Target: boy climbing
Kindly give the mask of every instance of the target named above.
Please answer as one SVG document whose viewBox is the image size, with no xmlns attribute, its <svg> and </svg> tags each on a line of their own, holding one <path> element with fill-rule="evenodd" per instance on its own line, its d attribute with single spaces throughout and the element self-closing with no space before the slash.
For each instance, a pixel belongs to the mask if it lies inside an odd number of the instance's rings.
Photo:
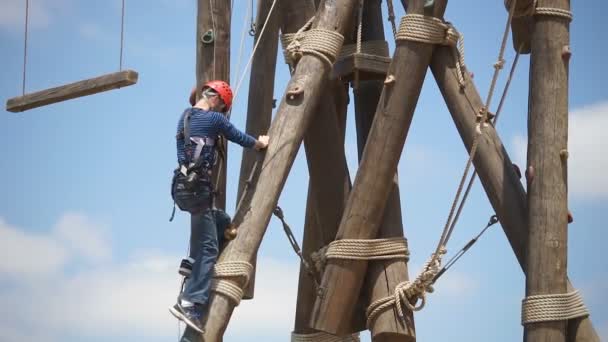
<svg viewBox="0 0 608 342">
<path fill-rule="evenodd" d="M 257 139 L 239 130 L 231 124 L 225 116 L 232 103 L 233 95 L 229 85 L 225 81 L 215 80 L 206 83 L 202 88 L 201 99 L 196 103 L 196 88 L 190 93 L 190 103 L 192 107 L 185 110 L 178 123 L 177 134 L 177 155 L 179 167 L 174 172 L 171 193 L 176 204 L 183 210 L 191 214 L 190 257 L 193 261 L 191 274 L 186 280 L 177 302 L 170 310 L 173 315 L 200 333 L 204 333 L 201 320 L 209 298 L 209 292 L 214 265 L 217 259 L 224 229 L 229 226 L 230 218 L 226 213 L 213 207 L 213 199 L 212 170 L 217 158 L 216 140 L 220 135 L 246 148 L 264 149 L 268 146 L 269 136 L 262 135 Z"/>
</svg>

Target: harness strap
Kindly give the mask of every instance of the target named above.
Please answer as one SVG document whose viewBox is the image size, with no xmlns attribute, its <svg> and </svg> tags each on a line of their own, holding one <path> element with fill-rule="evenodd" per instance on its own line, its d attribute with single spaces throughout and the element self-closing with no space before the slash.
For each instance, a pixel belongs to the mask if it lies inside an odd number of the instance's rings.
<svg viewBox="0 0 608 342">
<path fill-rule="evenodd" d="M 196 163 L 198 160 L 202 152 L 204 146 L 214 146 L 215 144 L 215 140 L 211 138 L 207 137 L 192 137 L 191 136 L 190 141 L 195 143 L 197 145 L 194 154 L 192 158 L 192 161 Z"/>
</svg>

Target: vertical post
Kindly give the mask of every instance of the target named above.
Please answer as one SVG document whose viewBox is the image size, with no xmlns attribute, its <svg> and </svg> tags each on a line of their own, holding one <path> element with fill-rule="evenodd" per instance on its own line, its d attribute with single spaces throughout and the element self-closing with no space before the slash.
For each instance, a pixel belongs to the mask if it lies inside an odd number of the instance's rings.
<svg viewBox="0 0 608 342">
<path fill-rule="evenodd" d="M 568 113 L 568 70 L 570 53 L 569 42 L 569 20 L 555 15 L 541 15 L 537 13 L 534 17 L 534 27 L 531 44 L 530 87 L 530 100 L 528 118 L 528 154 L 527 161 L 529 234 L 527 259 L 526 296 L 567 293 L 567 153 Z M 529 324 L 524 325 L 524 336 L 526 341 L 565 341 L 567 321 L 557 321 Z M 536 8 L 545 8 L 570 10 L 570 0 L 539 0 Z"/>
<path fill-rule="evenodd" d="M 299 62 L 280 105 L 276 116 L 272 123 L 269 134 L 272 138 L 268 147 L 258 183 L 252 199 L 252 205 L 244 217 L 242 225 L 247 227 L 228 245 L 220 257 L 219 262 L 252 261 L 257 252 L 269 221 L 303 138 L 316 110 L 323 87 L 328 77 L 329 68 L 324 60 L 313 54 L 304 54 Z M 354 0 L 332 0 L 324 3 L 317 12 L 312 28 L 331 30 L 344 34 L 351 14 L 354 8 Z M 236 304 L 224 295 L 212 292 L 210 299 L 209 312 L 213 313 L 207 316 L 205 327 L 205 339 L 212 341 L 221 340 Z M 236 281 L 238 287 L 244 285 L 240 282 Z"/>
<path fill-rule="evenodd" d="M 279 5 L 277 2 L 270 18 L 268 16 L 273 0 L 259 0 L 256 23 L 255 43 L 259 41 L 255 54 L 252 59 L 250 76 L 246 126 L 246 132 L 255 137 L 268 132 L 272 118 L 273 98 L 278 42 Z M 237 205 L 241 206 L 243 210 L 251 205 L 251 200 L 260 171 L 261 167 L 256 168 L 255 172 L 252 176 L 253 168 L 256 162 L 262 164 L 264 153 L 252 149 L 243 149 L 237 195 Z M 253 299 L 255 282 L 255 271 L 251 277 L 243 298 Z M 267 17 L 268 21 L 263 36 L 260 36 Z M 244 188 L 248 189 L 245 193 Z"/>
<path fill-rule="evenodd" d="M 393 81 L 384 86 L 368 138 L 371 143 L 366 145 L 355 181 L 340 224 L 337 239 L 368 239 L 376 237 L 393 183 L 395 173 L 422 86 L 432 55 L 434 45 L 410 41 L 398 41 L 396 49 L 388 73 L 393 76 Z M 342 335 L 352 333 L 346 324 L 355 311 L 355 304 L 360 294 L 368 262 L 359 260 L 331 260 L 326 267 L 321 285 L 325 290 L 324 296 L 317 299 L 313 316 L 313 328 L 335 334 Z M 412 0 L 409 5 L 410 13 L 424 14 L 424 5 L 422 0 Z M 428 14 L 441 18 L 447 2 L 435 5 Z"/>
<path fill-rule="evenodd" d="M 480 139 L 474 163 L 482 185 L 497 216 L 524 274 L 528 273 L 526 261 L 526 250 L 528 243 L 528 208 L 525 191 L 513 168 L 513 165 L 495 129 L 491 126 L 484 128 L 484 134 Z M 457 73 L 452 53 L 450 48 L 440 47 L 434 51 L 431 69 L 466 148 L 470 151 L 476 132 L 476 115 L 484 104 L 470 77 L 466 75 L 466 86 L 462 91 L 459 85 Z M 568 342 L 600 342 L 599 337 L 596 332 L 589 317 L 568 321 Z M 573 291 L 574 287 L 568 280 L 568 292 Z"/>
<path fill-rule="evenodd" d="M 223 80 L 229 83 L 230 77 L 230 44 L 231 4 L 230 0 L 198 0 L 196 47 L 197 54 L 196 69 L 197 89 L 200 89 L 205 82 L 216 79 Z M 215 205 L 219 208 L 225 209 L 226 205 L 226 193 L 227 155 L 226 143 L 224 140 L 223 149 L 225 151 L 224 158 L 218 162 L 214 170 L 213 184 L 218 184 L 215 190 L 219 193 L 215 198 Z M 221 173 L 217 170 L 221 168 Z M 196 96 L 200 96 L 200 92 Z"/>
<path fill-rule="evenodd" d="M 407 263 L 403 260 L 371 261 L 366 276 L 365 288 L 366 296 L 370 302 L 392 295 L 397 284 L 408 279 Z M 359 158 L 361 158 L 382 90 L 383 80 L 370 80 L 368 81 L 360 81 L 358 87 L 354 84 L 355 109 Z M 414 339 L 413 313 L 407 311 L 407 321 L 413 324 L 404 327 L 395 309 L 391 307 L 382 313 L 375 319 L 370 327 L 373 341 L 383 341 L 404 340 L 404 336 Z M 397 173 L 395 173 L 392 188 L 389 195 L 377 238 L 404 237 Z M 385 39 L 380 0 L 366 0 L 364 3 L 363 16 L 362 41 Z"/>
</svg>

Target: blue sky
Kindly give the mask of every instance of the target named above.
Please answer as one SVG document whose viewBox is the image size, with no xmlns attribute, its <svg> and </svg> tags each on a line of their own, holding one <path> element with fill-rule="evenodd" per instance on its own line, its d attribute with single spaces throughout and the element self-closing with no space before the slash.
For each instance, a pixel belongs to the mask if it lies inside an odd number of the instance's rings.
<svg viewBox="0 0 608 342">
<path fill-rule="evenodd" d="M 0 304 L 0 341 L 34 341 L 43 336 L 50 341 L 166 340 L 177 338 L 178 325 L 167 309 L 175 299 L 179 284 L 177 264 L 186 251 L 189 217 L 180 213 L 172 224 L 168 222 L 172 204 L 169 193 L 170 176 L 175 163 L 174 132 L 178 116 L 187 105 L 188 92 L 195 81 L 195 0 L 127 1 L 125 48 L 125 67 L 139 71 L 138 85 L 19 113 L 0 114 L 0 142 L 3 156 L 0 166 Z M 594 325 L 604 339 L 608 339 L 608 269 L 601 253 L 608 234 L 603 228 L 608 207 L 608 180 L 603 172 L 608 166 L 608 142 L 602 130 L 608 128 L 608 94 L 604 82 L 608 75 L 602 60 L 608 51 L 602 41 L 607 32 L 600 14 L 608 9 L 604 1 L 594 0 L 585 2 L 573 2 L 575 17 L 571 30 L 573 56 L 570 64 L 569 206 L 576 221 L 569 226 L 569 276 L 575 286 L 580 289 L 591 312 Z M 467 255 L 439 281 L 424 310 L 415 316 L 419 340 L 513 341 L 521 339 L 520 306 L 526 282 L 502 230 L 494 226 Z M 415 276 L 437 242 L 467 156 L 435 83 L 429 71 L 399 166 L 404 224 L 411 251 L 410 276 Z M 118 70 L 121 1 L 31 0 L 31 12 L 26 93 Z M 298 263 L 277 221 L 272 219 L 261 248 L 255 300 L 241 303 L 225 337 L 230 341 L 244 341 L 256 336 L 267 341 L 286 341 L 293 326 Z M 464 6 L 452 1 L 446 15 L 465 36 L 466 62 L 482 97 L 486 96 L 507 14 L 500 2 L 475 0 Z M 24 0 L 0 0 L 0 52 L 3 58 L 0 98 L 4 100 L 21 94 Z M 498 127 L 500 136 L 513 160 L 525 167 L 527 90 L 529 57 L 523 55 Z M 300 152 L 279 201 L 290 224 L 301 241 L 308 176 L 305 159 Z M 451 255 L 479 231 L 493 212 L 481 187 L 477 183 L 448 248 Z M 236 70 L 243 23 L 248 27 L 247 0 L 234 1 L 231 81 L 234 85 L 243 71 Z M 228 197 L 229 211 L 234 209 L 241 148 L 230 146 Z M 353 115 L 349 115 L 345 148 L 353 179 L 357 168 Z M 232 121 L 240 128 L 245 125 L 247 78 L 233 109 Z M 286 66 L 278 59 L 275 98 L 281 98 L 288 80 Z M 252 48 L 252 39 L 247 35 L 240 65 L 243 69 Z M 502 91 L 508 69 L 502 72 L 497 91 Z M 510 44 L 505 58 L 510 66 L 514 53 Z M 394 46 L 387 21 L 385 31 L 392 50 Z M 398 18 L 404 13 L 396 1 Z"/>
</svg>

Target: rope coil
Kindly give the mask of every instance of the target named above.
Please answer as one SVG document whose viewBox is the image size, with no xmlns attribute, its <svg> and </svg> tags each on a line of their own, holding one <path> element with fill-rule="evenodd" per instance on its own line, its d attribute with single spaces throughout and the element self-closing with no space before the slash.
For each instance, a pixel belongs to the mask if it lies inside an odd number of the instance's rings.
<svg viewBox="0 0 608 342">
<path fill-rule="evenodd" d="M 368 329 L 380 313 L 394 305 L 400 318 L 405 322 L 405 316 L 403 308 L 404 304 L 410 311 L 419 311 L 424 307 L 426 299 L 426 293 L 432 293 L 434 290 L 432 285 L 437 275 L 441 270 L 441 261 L 446 252 L 446 248 L 441 248 L 438 254 L 433 253 L 430 258 L 425 264 L 422 272 L 418 275 L 414 281 L 406 281 L 399 283 L 396 287 L 393 295 L 375 301 L 369 305 L 366 311 Z M 416 306 L 417 301 L 420 300 L 420 304 Z"/>
<path fill-rule="evenodd" d="M 460 37 L 460 35 L 451 24 L 447 23 L 440 19 L 434 17 L 417 14 L 408 14 L 402 17 L 396 37 L 396 41 L 403 40 L 414 41 L 423 43 L 436 44 L 451 46 L 456 46 Z"/>
<path fill-rule="evenodd" d="M 229 261 L 217 263 L 214 268 L 214 278 L 211 285 L 211 291 L 224 295 L 230 299 L 236 306 L 238 306 L 244 294 L 243 289 L 248 283 L 254 268 L 253 265 L 248 262 L 242 261 Z"/>
<path fill-rule="evenodd" d="M 563 294 L 549 294 L 529 296 L 522 300 L 522 315 L 521 319 L 522 325 L 540 322 L 567 320 L 587 316 L 589 313 L 579 292 L 577 290 L 572 292 Z"/>
<path fill-rule="evenodd" d="M 522 7 L 516 6 L 513 12 L 513 17 L 516 18 L 535 15 L 544 16 L 551 16 L 560 17 L 565 19 L 569 21 L 573 21 L 573 15 L 571 11 L 565 9 L 546 7 L 537 7 L 539 1 L 533 0 L 528 6 Z M 504 0 L 505 9 L 509 10 L 515 0 Z"/>
<path fill-rule="evenodd" d="M 292 333 L 291 338 L 291 342 L 360 342 L 359 334 L 358 333 L 342 337 L 333 335 L 323 332 L 315 332 L 317 333 L 305 334 L 300 334 Z"/>
<path fill-rule="evenodd" d="M 284 48 L 284 55 L 288 64 L 293 67 L 298 60 L 304 55 L 313 55 L 319 58 L 330 68 L 331 68 L 336 59 L 344 41 L 344 37 L 339 33 L 335 31 L 323 29 L 311 29 L 312 23 L 315 17 L 313 17 L 299 30 L 294 34 L 282 34 L 281 41 Z M 287 41 L 289 44 L 285 46 Z"/>
</svg>

